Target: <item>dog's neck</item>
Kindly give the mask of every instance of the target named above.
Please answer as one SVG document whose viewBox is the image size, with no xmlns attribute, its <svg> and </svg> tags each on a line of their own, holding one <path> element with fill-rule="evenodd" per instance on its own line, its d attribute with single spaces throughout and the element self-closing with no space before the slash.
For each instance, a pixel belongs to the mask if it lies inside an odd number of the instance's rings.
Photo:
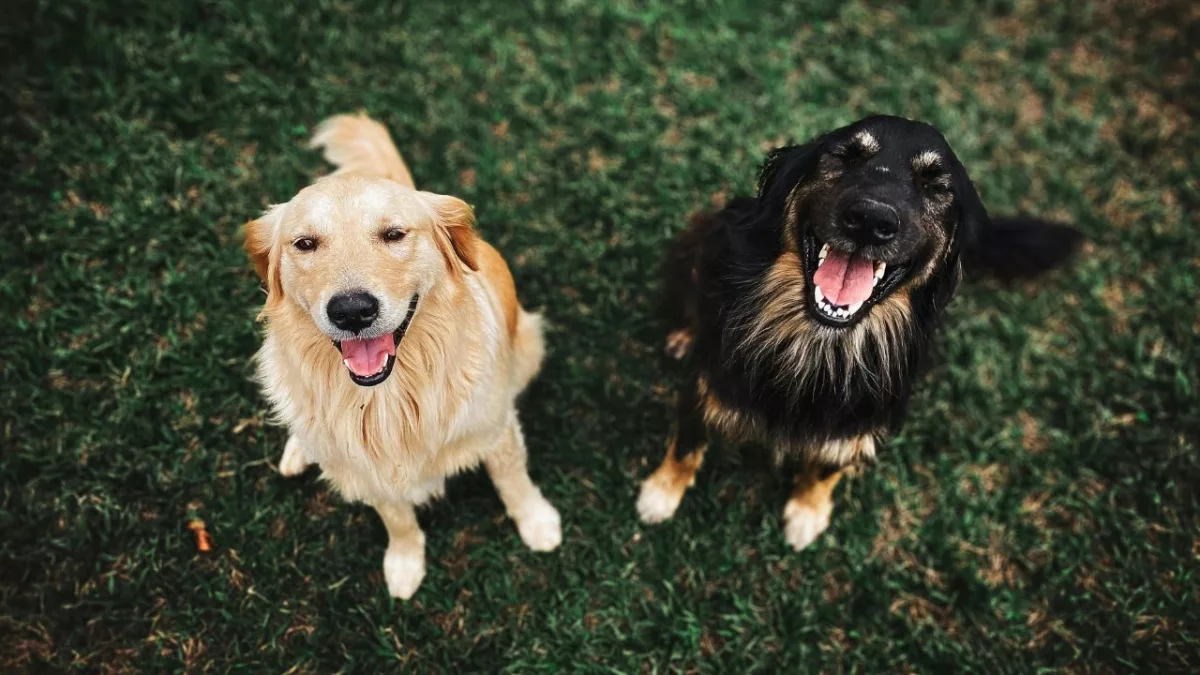
<svg viewBox="0 0 1200 675">
<path fill-rule="evenodd" d="M 351 380 L 336 346 L 315 324 L 306 310 L 291 302 L 268 315 L 267 348 L 281 364 L 270 374 L 265 373 L 268 395 L 285 404 L 305 408 L 297 411 L 307 423 L 333 429 L 352 424 L 359 429 L 355 434 L 373 454 L 394 452 L 398 448 L 436 447 L 445 428 L 447 417 L 458 414 L 451 404 L 456 401 L 468 401 L 468 391 L 479 379 L 485 364 L 479 362 L 481 331 L 461 329 L 465 322 L 481 322 L 480 309 L 462 282 L 447 280 L 424 293 L 405 336 L 398 346 L 393 371 L 387 380 L 373 387 L 358 386 Z M 362 410 L 355 420 L 344 419 L 346 411 Z"/>
<path fill-rule="evenodd" d="M 785 254 L 764 275 L 760 283 L 733 308 L 725 328 L 724 349 L 750 366 L 752 371 L 772 371 L 772 376 L 801 385 L 814 385 L 821 381 L 855 383 L 850 389 L 882 393 L 905 385 L 913 356 L 922 346 L 912 339 L 916 331 L 906 297 L 894 294 L 868 310 L 870 314 L 849 328 L 831 328 L 818 323 L 809 315 L 806 287 L 798 283 L 791 269 L 799 263 L 794 254 Z"/>
</svg>

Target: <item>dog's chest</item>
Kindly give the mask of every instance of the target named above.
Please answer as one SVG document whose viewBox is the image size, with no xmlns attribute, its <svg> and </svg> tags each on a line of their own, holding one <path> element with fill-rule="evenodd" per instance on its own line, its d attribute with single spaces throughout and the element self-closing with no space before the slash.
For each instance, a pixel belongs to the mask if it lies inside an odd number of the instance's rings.
<svg viewBox="0 0 1200 675">
<path fill-rule="evenodd" d="M 898 386 L 880 387 L 872 373 L 855 368 L 845 369 L 842 362 L 831 362 L 824 372 L 803 371 L 792 362 L 766 357 L 751 363 L 734 360 L 708 361 L 711 366 L 701 380 L 700 395 L 701 411 L 708 426 L 725 437 L 740 442 L 760 442 L 769 445 L 782 456 L 838 464 L 867 453 L 844 443 L 852 439 L 874 436 L 891 428 L 902 417 L 908 394 L 907 383 L 897 379 Z M 821 360 L 820 353 L 808 357 Z"/>
<path fill-rule="evenodd" d="M 320 465 L 324 477 L 348 499 L 377 503 L 398 499 L 417 504 L 439 493 L 444 478 L 477 465 L 490 446 L 475 440 L 505 423 L 507 388 L 497 386 L 505 374 L 500 368 L 482 368 L 466 359 L 455 361 L 457 368 L 444 367 L 449 361 L 414 364 L 402 359 L 389 381 L 368 389 L 349 382 L 339 363 L 306 369 L 269 339 L 260 358 L 260 378 L 278 420 L 300 439 L 311 460 Z"/>
<path fill-rule="evenodd" d="M 314 431 L 324 439 L 315 453 L 325 475 L 347 498 L 366 500 L 400 497 L 411 503 L 420 503 L 440 493 L 443 479 L 479 464 L 489 447 L 479 439 L 500 424 L 501 407 L 470 392 L 448 394 L 434 389 L 419 393 L 402 393 L 398 389 L 380 393 L 340 416 L 325 416 Z"/>
</svg>

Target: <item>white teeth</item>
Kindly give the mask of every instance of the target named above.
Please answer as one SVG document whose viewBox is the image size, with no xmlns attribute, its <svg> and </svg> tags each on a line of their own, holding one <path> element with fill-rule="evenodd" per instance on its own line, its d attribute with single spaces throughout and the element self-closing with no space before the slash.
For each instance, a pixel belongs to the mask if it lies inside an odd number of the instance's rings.
<svg viewBox="0 0 1200 675">
<path fill-rule="evenodd" d="M 865 302 L 858 302 L 848 306 L 840 306 L 834 305 L 827 300 L 823 292 L 819 286 L 814 285 L 814 295 L 817 305 L 823 313 L 836 318 L 847 319 L 856 314 L 863 306 Z"/>
<path fill-rule="evenodd" d="M 838 318 L 847 319 L 856 314 L 863 306 L 864 302 L 858 302 L 848 306 L 840 306 L 834 305 L 828 301 L 819 286 L 814 286 L 814 296 L 818 307 L 826 314 Z"/>
<path fill-rule="evenodd" d="M 826 258 L 828 254 L 829 248 L 829 244 L 824 244 L 820 250 L 818 258 L 819 258 L 819 263 L 823 263 Z"/>
<path fill-rule="evenodd" d="M 886 269 L 886 263 L 878 262 L 876 265 L 874 272 L 874 281 L 877 282 L 882 279 L 885 273 Z"/>
<path fill-rule="evenodd" d="M 343 363 L 346 368 L 349 369 L 350 369 L 350 364 L 348 359 L 343 359 Z"/>
</svg>

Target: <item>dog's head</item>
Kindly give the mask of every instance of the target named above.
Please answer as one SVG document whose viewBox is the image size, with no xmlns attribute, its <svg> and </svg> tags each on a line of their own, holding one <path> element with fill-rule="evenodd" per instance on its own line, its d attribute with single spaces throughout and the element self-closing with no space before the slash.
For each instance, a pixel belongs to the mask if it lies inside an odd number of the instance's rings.
<svg viewBox="0 0 1200 675">
<path fill-rule="evenodd" d="M 932 292 L 932 299 L 938 306 L 949 300 L 958 279 L 959 252 L 964 234 L 988 217 L 965 170 L 942 135 L 932 126 L 897 117 L 870 117 L 802 145 L 782 148 L 770 154 L 762 172 L 757 207 L 763 216 L 784 214 L 784 241 L 803 261 L 808 307 L 812 316 L 825 327 L 846 328 L 859 322 L 897 290 L 919 288 Z"/>
<path fill-rule="evenodd" d="M 387 180 L 337 175 L 322 179 L 245 227 L 245 246 L 268 290 L 266 313 L 269 318 L 284 312 L 299 312 L 340 351 L 350 379 L 363 387 L 380 384 L 391 374 L 397 348 L 425 296 L 446 277 L 476 269 L 472 208 L 457 198 L 416 191 Z"/>
</svg>

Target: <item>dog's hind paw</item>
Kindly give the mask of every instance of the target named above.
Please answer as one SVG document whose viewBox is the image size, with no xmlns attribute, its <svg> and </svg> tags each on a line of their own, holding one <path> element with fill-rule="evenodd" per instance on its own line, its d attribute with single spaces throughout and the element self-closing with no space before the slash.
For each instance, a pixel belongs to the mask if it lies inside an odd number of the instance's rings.
<svg viewBox="0 0 1200 675">
<path fill-rule="evenodd" d="M 785 539 L 794 550 L 801 551 L 811 544 L 829 527 L 832 508 L 818 509 L 809 505 L 789 501 L 784 511 L 785 529 Z"/>
<path fill-rule="evenodd" d="M 421 584 L 426 572 L 423 550 L 413 550 L 407 547 L 389 547 L 384 559 L 383 570 L 389 594 L 393 597 L 406 600 L 412 597 Z"/>
<path fill-rule="evenodd" d="M 674 482 L 656 472 L 643 482 L 637 502 L 637 508 L 640 520 L 644 523 L 649 524 L 660 523 L 671 518 L 681 503 L 684 491 L 677 488 Z"/>
<path fill-rule="evenodd" d="M 303 473 L 311 463 L 304 449 L 296 436 L 290 436 L 285 446 L 283 454 L 279 463 L 279 473 L 286 477 L 292 477 L 297 476 Z"/>
<path fill-rule="evenodd" d="M 693 340 L 693 335 L 691 331 L 687 329 L 678 329 L 668 334 L 665 345 L 665 353 L 673 359 L 683 359 L 689 352 L 691 348 Z"/>
<path fill-rule="evenodd" d="M 560 513 L 540 494 L 535 499 L 531 499 L 529 505 L 522 509 L 520 517 L 514 516 L 521 539 L 532 551 L 545 552 L 554 550 L 560 545 L 562 538 Z"/>
</svg>

